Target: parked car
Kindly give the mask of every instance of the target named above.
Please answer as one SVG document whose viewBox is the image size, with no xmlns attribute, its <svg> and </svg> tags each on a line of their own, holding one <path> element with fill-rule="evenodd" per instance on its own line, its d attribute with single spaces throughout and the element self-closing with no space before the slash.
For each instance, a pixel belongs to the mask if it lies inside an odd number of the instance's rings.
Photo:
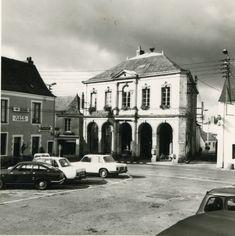
<svg viewBox="0 0 235 236">
<path fill-rule="evenodd" d="M 50 157 L 50 154 L 48 153 L 35 153 L 34 156 L 34 158 L 43 157 Z"/>
<path fill-rule="evenodd" d="M 226 211 L 222 210 L 222 211 L 209 212 L 188 217 L 178 222 L 174 225 L 163 231 L 158 234 L 158 236 L 223 236 L 233 236 L 235 231 L 235 212 L 233 211 Z"/>
<path fill-rule="evenodd" d="M 63 172 L 58 169 L 53 167 L 50 165 L 44 163 L 28 162 L 20 162 L 13 167 L 6 169 L 2 169 L 0 173 L 0 189 L 7 185 L 11 185 L 28 184 L 34 185 L 37 189 L 42 190 L 46 189 L 50 184 L 60 184 L 64 182 L 65 178 Z"/>
<path fill-rule="evenodd" d="M 120 173 L 125 173 L 128 171 L 127 166 L 126 164 L 123 164 L 115 162 L 115 161 L 111 155 L 90 154 L 89 154 L 87 155 L 86 155 L 78 162 L 74 162 L 73 165 L 74 165 L 81 168 L 85 168 L 87 173 L 94 174 L 99 174 L 101 178 L 102 177 L 104 178 L 108 176 L 108 174 L 118 175 Z"/>
<path fill-rule="evenodd" d="M 235 211 L 235 188 L 229 187 L 225 188 L 216 188 L 211 190 L 207 192 L 204 198 L 201 203 L 199 208 L 196 214 L 201 214 L 206 212 L 222 210 Z"/>
<path fill-rule="evenodd" d="M 33 161 L 46 163 L 51 165 L 61 170 L 64 174 L 67 180 L 80 180 L 86 178 L 86 170 L 83 168 L 79 168 L 72 165 L 71 164 L 68 159 L 61 157 L 51 157 L 45 156 L 47 157 L 35 157 L 33 160 Z"/>
</svg>

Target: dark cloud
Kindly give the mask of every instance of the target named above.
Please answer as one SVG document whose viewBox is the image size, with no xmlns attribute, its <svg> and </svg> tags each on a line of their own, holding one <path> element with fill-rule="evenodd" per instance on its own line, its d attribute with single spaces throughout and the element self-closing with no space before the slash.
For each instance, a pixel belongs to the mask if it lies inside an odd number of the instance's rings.
<svg viewBox="0 0 235 236">
<path fill-rule="evenodd" d="M 228 48 L 232 56 L 235 52 L 235 33 L 234 29 L 235 21 L 235 2 L 230 0 L 221 1 L 217 0 L 177 0 L 119 0 L 115 1 L 107 0 L 75 0 L 42 0 L 38 1 L 24 0 L 2 0 L 2 44 L 3 54 L 21 59 L 31 55 L 40 68 L 71 70 L 83 70 L 87 71 L 108 68 L 129 57 L 134 56 L 137 45 L 142 45 L 145 50 L 153 46 L 159 51 L 163 50 L 171 58 L 181 65 L 201 61 L 214 61 L 223 58 L 221 51 L 224 48 Z M 201 79 L 221 88 L 221 78 L 209 75 Z"/>
</svg>

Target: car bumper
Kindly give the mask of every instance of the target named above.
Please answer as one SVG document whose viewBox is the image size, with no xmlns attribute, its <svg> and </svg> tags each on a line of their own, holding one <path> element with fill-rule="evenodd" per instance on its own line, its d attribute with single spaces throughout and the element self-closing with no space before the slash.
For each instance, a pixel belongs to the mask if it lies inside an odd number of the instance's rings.
<svg viewBox="0 0 235 236">
<path fill-rule="evenodd" d="M 60 180 L 55 180 L 51 181 L 51 183 L 56 184 L 62 184 L 65 180 L 65 178 L 64 178 Z"/>
<path fill-rule="evenodd" d="M 75 180 L 79 180 L 84 179 L 87 177 L 87 173 L 85 171 L 83 172 L 78 172 L 75 178 Z"/>
<path fill-rule="evenodd" d="M 113 174 L 126 173 L 129 171 L 126 169 L 121 169 L 119 170 L 113 171 L 109 171 L 109 173 Z"/>
</svg>

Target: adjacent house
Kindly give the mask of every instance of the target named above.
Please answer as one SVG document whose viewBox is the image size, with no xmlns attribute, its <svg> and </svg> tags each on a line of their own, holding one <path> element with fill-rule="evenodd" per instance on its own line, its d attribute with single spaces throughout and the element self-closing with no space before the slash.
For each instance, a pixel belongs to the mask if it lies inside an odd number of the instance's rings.
<svg viewBox="0 0 235 236">
<path fill-rule="evenodd" d="M 235 161 L 235 81 L 232 77 L 230 81 L 226 80 L 224 84 L 223 89 L 221 95 L 219 99 L 219 114 L 217 118 L 217 124 L 220 128 L 218 135 L 218 142 L 217 163 L 217 167 L 220 168 L 230 168 L 234 167 Z"/>
<path fill-rule="evenodd" d="M 75 97 L 56 97 L 56 118 L 55 131 L 56 155 L 70 157 L 70 156 L 79 158 L 83 152 L 83 116 L 80 110 L 80 98 L 77 94 Z"/>
<path fill-rule="evenodd" d="M 217 135 L 213 133 L 209 132 L 205 132 L 204 130 L 200 129 L 201 136 L 200 145 L 201 149 L 202 147 L 202 153 L 205 154 L 209 154 L 213 155 L 214 154 L 215 156 L 217 149 L 217 139 L 216 137 Z"/>
<path fill-rule="evenodd" d="M 194 155 L 196 151 L 196 112 L 197 96 L 198 92 L 195 81 L 189 71 L 182 68 L 172 61 L 162 52 L 155 52 L 152 47 L 149 52 L 145 52 L 139 47 L 135 56 L 122 62 L 116 66 L 83 82 L 85 87 L 84 132 L 84 137 L 86 145 L 85 151 L 92 153 L 112 153 L 116 156 L 126 158 L 130 155 L 132 159 L 161 160 L 167 160 L 175 158 L 177 162 Z"/>
<path fill-rule="evenodd" d="M 40 151 L 44 151 L 52 153 L 54 140 L 53 138 L 54 116 L 55 96 L 48 90 L 30 56 L 26 61 L 20 61 L 4 57 L 2 57 L 1 66 L 1 157 L 10 156 L 19 157 L 23 155 L 32 155 Z"/>
</svg>

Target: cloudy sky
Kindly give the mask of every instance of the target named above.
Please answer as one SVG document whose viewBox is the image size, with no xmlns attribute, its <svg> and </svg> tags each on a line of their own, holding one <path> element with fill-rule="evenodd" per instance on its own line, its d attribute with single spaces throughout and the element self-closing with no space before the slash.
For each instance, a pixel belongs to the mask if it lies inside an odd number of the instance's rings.
<svg viewBox="0 0 235 236">
<path fill-rule="evenodd" d="M 234 60 L 235 50 L 235 1 L 228 0 L 118 0 L 2 0 L 2 55 L 24 61 L 28 55 L 32 57 L 43 78 L 46 83 L 57 82 L 53 89 L 55 95 L 74 95 L 82 90 L 81 82 L 98 73 L 113 66 L 129 57 L 135 56 L 138 45 L 147 50 L 151 47 L 155 47 L 157 51 L 162 51 L 179 65 L 192 70 L 193 75 L 198 75 L 199 83 L 199 102 L 204 101 L 210 113 L 216 113 L 216 105 L 224 82 L 220 70 L 220 61 L 223 57 L 222 50 L 226 47 Z"/>
</svg>

